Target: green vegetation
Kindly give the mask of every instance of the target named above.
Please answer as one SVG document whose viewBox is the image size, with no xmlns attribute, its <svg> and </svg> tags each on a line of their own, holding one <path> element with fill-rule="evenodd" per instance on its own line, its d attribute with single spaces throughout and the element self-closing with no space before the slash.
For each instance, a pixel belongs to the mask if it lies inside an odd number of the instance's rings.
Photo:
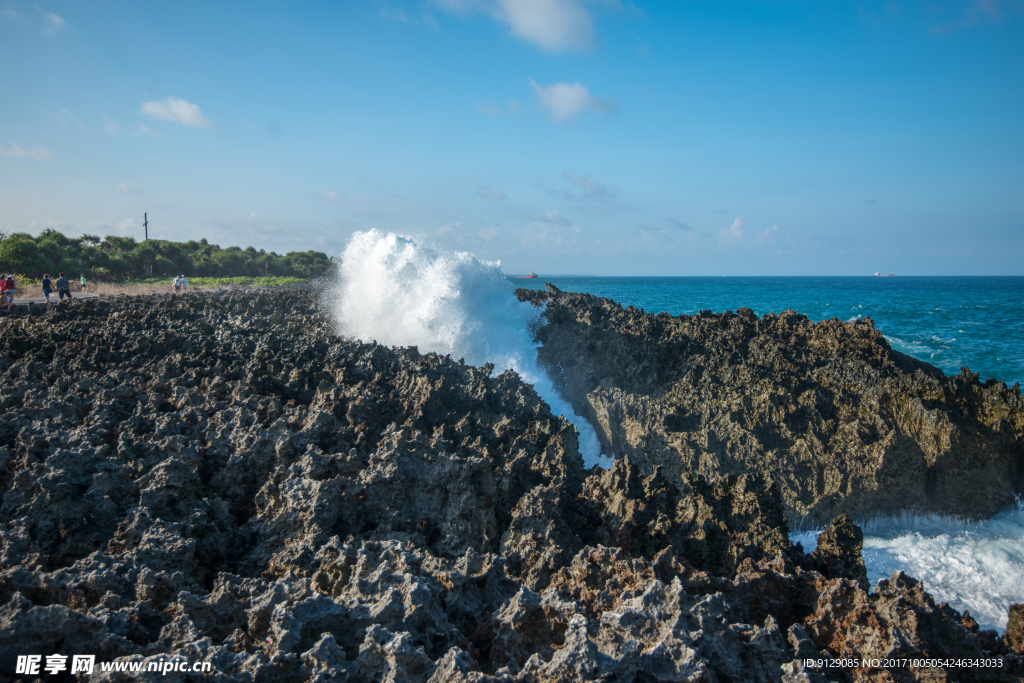
<svg viewBox="0 0 1024 683">
<path fill-rule="evenodd" d="M 253 248 L 221 247 L 208 243 L 206 239 L 181 243 L 162 240 L 137 242 L 131 238 L 108 236 L 103 239 L 93 235 L 71 238 L 49 228 L 36 237 L 26 233 L 0 234 L 0 271 L 24 273 L 35 279 L 47 272 L 55 276 L 61 270 L 74 282 L 82 272 L 91 281 L 139 280 L 153 278 L 159 280 L 182 273 L 188 276 L 191 284 L 210 278 L 216 279 L 255 278 L 297 281 L 326 273 L 330 266 L 330 260 L 326 254 L 314 251 L 292 252 L 282 255 Z"/>
<path fill-rule="evenodd" d="M 190 288 L 213 287 L 231 285 L 260 286 L 274 286 L 306 283 L 307 278 L 270 276 L 264 277 L 254 277 L 242 276 L 240 277 L 188 277 Z M 123 284 L 127 281 L 131 284 L 154 285 L 169 285 L 174 277 L 159 277 L 151 278 L 147 277 L 125 281 L 115 281 L 116 284 Z"/>
</svg>

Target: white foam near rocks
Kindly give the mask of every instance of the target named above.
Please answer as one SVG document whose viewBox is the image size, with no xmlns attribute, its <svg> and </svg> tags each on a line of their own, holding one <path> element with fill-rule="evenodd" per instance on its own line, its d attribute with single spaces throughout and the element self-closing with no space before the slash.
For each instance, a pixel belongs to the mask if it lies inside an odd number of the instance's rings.
<svg viewBox="0 0 1024 683">
<path fill-rule="evenodd" d="M 935 516 L 903 516 L 870 520 L 861 525 L 865 533 L 863 556 L 871 585 L 900 568 L 921 581 L 937 603 L 945 601 L 959 611 L 968 610 L 982 628 L 1006 629 L 1009 605 L 1024 602 L 1024 507 L 1018 502 L 988 520 L 976 523 Z M 804 531 L 790 534 L 791 540 L 801 542 L 807 553 L 814 549 L 818 531 Z"/>
<path fill-rule="evenodd" d="M 596 432 L 556 391 L 550 378 L 537 363 L 537 347 L 532 331 L 538 323 L 539 309 L 516 299 L 512 285 L 500 271 L 500 263 L 483 261 L 466 252 L 452 252 L 429 246 L 414 238 L 372 230 L 354 233 L 347 246 L 327 297 L 338 334 L 391 346 L 416 346 L 422 352 L 431 352 L 463 359 L 473 365 L 494 364 L 496 372 L 512 369 L 546 401 L 554 413 L 563 415 L 577 427 L 585 465 L 609 467 L 614 460 L 602 454 Z"/>
</svg>

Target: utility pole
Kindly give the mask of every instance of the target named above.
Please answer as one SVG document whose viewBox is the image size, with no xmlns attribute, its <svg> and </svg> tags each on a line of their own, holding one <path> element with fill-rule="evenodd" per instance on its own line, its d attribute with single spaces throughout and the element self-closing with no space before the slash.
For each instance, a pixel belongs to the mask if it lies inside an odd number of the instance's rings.
<svg viewBox="0 0 1024 683">
<path fill-rule="evenodd" d="M 148 218 L 146 213 L 144 213 L 144 221 L 145 237 L 145 241 L 148 241 Z"/>
</svg>

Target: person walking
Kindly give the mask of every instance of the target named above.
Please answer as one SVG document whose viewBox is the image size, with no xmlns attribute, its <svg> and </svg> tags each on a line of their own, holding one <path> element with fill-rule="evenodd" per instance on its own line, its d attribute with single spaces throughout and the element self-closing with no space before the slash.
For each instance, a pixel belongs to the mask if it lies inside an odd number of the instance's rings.
<svg viewBox="0 0 1024 683">
<path fill-rule="evenodd" d="M 50 302 L 50 297 L 52 290 L 52 282 L 51 278 L 49 274 L 44 274 L 42 280 L 42 288 L 43 294 L 47 304 Z"/>
<path fill-rule="evenodd" d="M 81 289 L 81 293 L 86 293 L 87 289 L 87 282 L 86 277 L 83 272 L 80 277 Z"/>
<path fill-rule="evenodd" d="M 58 272 L 58 279 L 56 283 L 59 299 L 59 303 L 63 303 L 64 296 L 67 296 L 69 303 L 73 303 L 73 298 L 70 289 L 70 284 L 63 272 Z"/>
<path fill-rule="evenodd" d="M 187 294 L 189 285 L 187 277 L 185 275 L 181 275 L 181 279 L 182 291 L 183 294 Z"/>
<path fill-rule="evenodd" d="M 0 282 L 0 306 L 6 306 L 9 312 L 16 310 L 14 302 L 14 296 L 16 287 L 13 274 L 10 274 Z"/>
<path fill-rule="evenodd" d="M 175 294 L 181 294 L 181 275 L 177 275 L 173 281 L 173 285 Z"/>
</svg>

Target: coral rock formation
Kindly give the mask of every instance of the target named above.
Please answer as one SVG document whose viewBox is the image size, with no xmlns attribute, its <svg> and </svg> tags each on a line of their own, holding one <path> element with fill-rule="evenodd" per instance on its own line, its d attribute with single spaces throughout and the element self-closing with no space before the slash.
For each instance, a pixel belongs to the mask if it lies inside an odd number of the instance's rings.
<svg viewBox="0 0 1024 683">
<path fill-rule="evenodd" d="M 98 300 L 0 320 L 0 675 L 11 680 L 18 654 L 96 654 L 97 660 L 157 664 L 173 655 L 213 665 L 210 674 L 95 672 L 88 680 L 303 682 L 348 681 L 745 681 L 898 680 L 1021 680 L 1024 660 L 1003 641 L 924 593 L 919 583 L 899 573 L 870 594 L 863 589 L 858 530 L 844 517 L 825 530 L 816 556 L 788 543 L 782 492 L 756 472 L 676 476 L 629 456 L 607 471 L 584 471 L 575 431 L 512 372 L 498 374 L 445 357 L 338 338 L 308 290 Z M 825 657 L 1004 657 L 998 669 L 814 669 L 804 660 Z"/>
<path fill-rule="evenodd" d="M 519 298 L 545 307 L 539 359 L 564 397 L 595 425 L 606 450 L 632 458 L 645 472 L 659 466 L 672 481 L 686 474 L 757 473 L 779 487 L 789 518 L 822 525 L 843 512 L 857 518 L 911 511 L 985 519 L 1014 501 L 1013 493 L 1024 490 L 1024 405 L 1019 388 L 991 380 L 983 384 L 968 370 L 950 378 L 934 367 L 893 350 L 869 318 L 846 323 L 834 319 L 815 323 L 790 310 L 757 318 L 751 309 L 692 315 L 650 314 L 590 295 L 563 292 L 549 285 L 549 291 L 517 290 Z"/>
</svg>

